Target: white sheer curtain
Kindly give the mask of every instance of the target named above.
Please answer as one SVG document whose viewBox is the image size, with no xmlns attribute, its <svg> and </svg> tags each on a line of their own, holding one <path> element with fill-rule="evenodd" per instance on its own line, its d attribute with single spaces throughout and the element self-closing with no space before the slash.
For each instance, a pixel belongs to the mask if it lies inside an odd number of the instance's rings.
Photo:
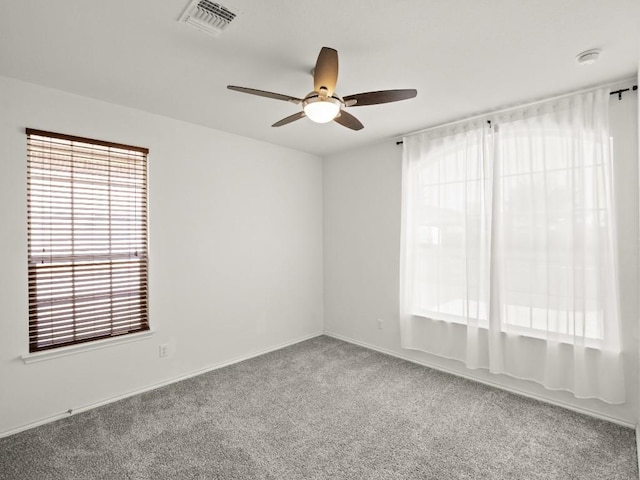
<svg viewBox="0 0 640 480">
<path fill-rule="evenodd" d="M 404 140 L 400 314 L 403 346 L 463 361 L 470 368 L 486 368 L 493 372 L 535 381 L 550 389 L 569 390 L 578 398 L 597 398 L 613 404 L 625 401 L 619 325 L 611 147 L 608 129 L 608 90 L 601 89 L 491 116 L 491 125 L 485 119 L 408 136 Z"/>
</svg>

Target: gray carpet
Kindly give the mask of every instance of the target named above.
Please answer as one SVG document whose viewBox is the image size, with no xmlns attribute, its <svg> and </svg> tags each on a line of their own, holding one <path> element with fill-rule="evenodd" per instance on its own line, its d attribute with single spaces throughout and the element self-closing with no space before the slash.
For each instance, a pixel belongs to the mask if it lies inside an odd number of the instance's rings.
<svg viewBox="0 0 640 480">
<path fill-rule="evenodd" d="M 303 343 L 5 438 L 0 440 L 0 479 L 30 479 L 347 479 L 638 479 L 634 431 L 403 361 L 327 337 L 319 337 Z"/>
</svg>

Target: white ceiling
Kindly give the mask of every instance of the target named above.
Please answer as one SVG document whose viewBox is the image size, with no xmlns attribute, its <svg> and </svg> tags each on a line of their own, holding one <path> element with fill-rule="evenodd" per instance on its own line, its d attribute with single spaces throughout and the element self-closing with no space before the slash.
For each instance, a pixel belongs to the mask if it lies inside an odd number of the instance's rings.
<svg viewBox="0 0 640 480">
<path fill-rule="evenodd" d="M 319 155 L 334 153 L 460 118 L 635 75 L 638 70 L 640 1 L 634 0 L 387 0 L 223 0 L 219 3 L 241 13 L 217 39 L 177 21 L 188 0 L 0 0 L 0 74 L 113 103 L 120 104 Z M 337 91 L 340 96 L 381 89 L 417 88 L 418 98 L 397 103 L 348 109 L 366 125 L 362 131 L 351 131 L 335 123 L 320 125 L 304 119 L 279 128 L 269 126 L 301 108 L 293 104 L 230 91 L 225 86 L 233 84 L 301 97 L 313 89 L 310 71 L 322 46 L 333 47 L 339 51 L 340 68 Z M 574 59 L 579 52 L 592 48 L 604 50 L 600 61 L 592 66 L 578 66 Z"/>
</svg>

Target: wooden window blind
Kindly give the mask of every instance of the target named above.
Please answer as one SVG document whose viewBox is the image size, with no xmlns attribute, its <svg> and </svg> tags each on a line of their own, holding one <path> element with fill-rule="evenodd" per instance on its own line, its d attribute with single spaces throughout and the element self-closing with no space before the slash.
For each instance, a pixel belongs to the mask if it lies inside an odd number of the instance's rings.
<svg viewBox="0 0 640 480">
<path fill-rule="evenodd" d="M 27 129 L 28 243 L 29 343 L 32 352 L 148 330 L 147 161 L 148 149 L 30 129 Z"/>
</svg>

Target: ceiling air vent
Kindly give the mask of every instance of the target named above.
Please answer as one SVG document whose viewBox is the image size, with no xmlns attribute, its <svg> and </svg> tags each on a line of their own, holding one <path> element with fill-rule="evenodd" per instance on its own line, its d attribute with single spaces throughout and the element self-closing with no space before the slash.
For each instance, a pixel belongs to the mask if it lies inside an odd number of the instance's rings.
<svg viewBox="0 0 640 480">
<path fill-rule="evenodd" d="M 201 30 L 214 36 L 218 36 L 234 19 L 238 15 L 219 3 L 217 3 L 207 0 L 191 0 L 185 9 L 179 20 L 187 23 Z"/>
</svg>

